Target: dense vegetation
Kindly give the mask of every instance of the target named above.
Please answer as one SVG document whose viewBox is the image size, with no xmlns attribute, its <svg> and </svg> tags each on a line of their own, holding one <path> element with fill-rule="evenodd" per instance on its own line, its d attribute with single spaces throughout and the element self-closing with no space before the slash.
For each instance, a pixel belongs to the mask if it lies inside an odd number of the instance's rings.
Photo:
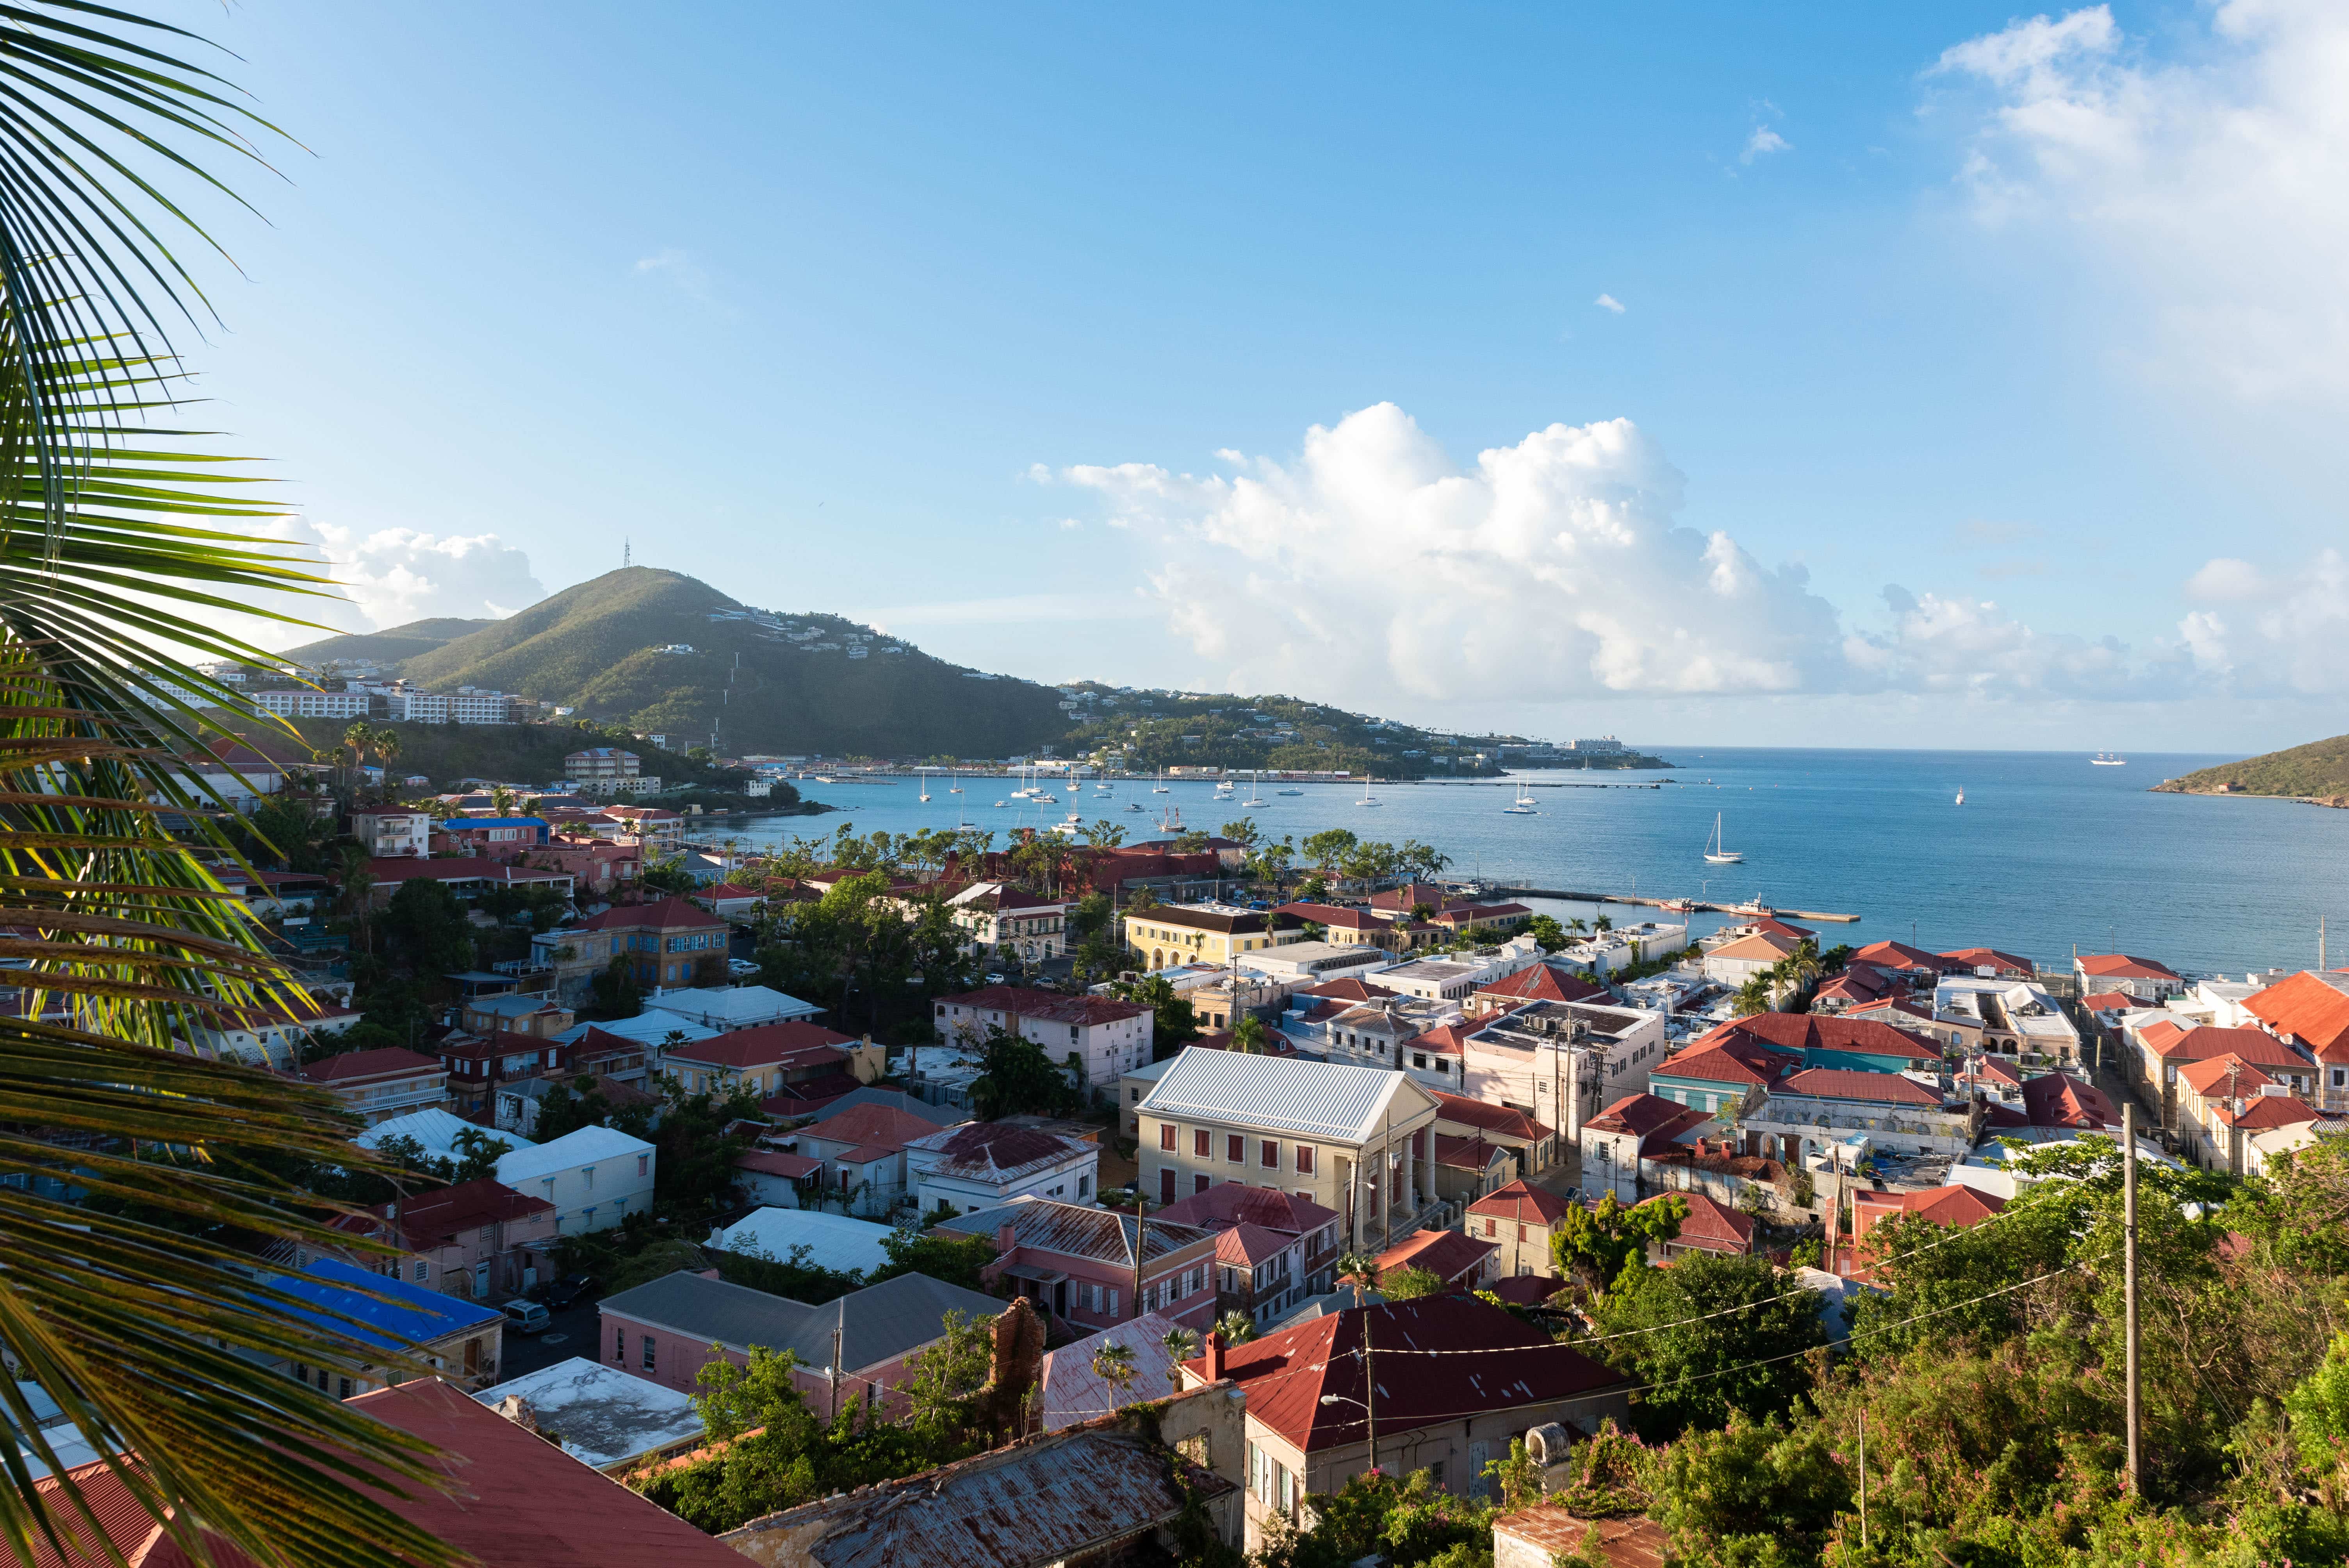
<svg viewBox="0 0 2349 1568">
<path fill-rule="evenodd" d="M 716 767 L 704 748 L 658 748 L 622 728 L 584 720 L 537 724 L 493 725 L 429 724 L 376 721 L 370 727 L 397 735 L 397 751 L 388 758 L 369 755 L 368 764 L 384 766 L 390 777 L 424 776 L 434 790 L 453 789 L 461 779 L 483 779 L 540 787 L 564 779 L 564 758 L 570 752 L 595 747 L 620 747 L 639 756 L 642 772 L 661 778 L 665 788 L 697 787 L 726 796 L 733 808 L 789 806 L 798 803 L 797 790 L 781 782 L 766 801 L 746 802 L 741 797 L 745 773 Z M 350 724 L 347 720 L 297 719 L 291 721 L 312 749 L 329 756 L 343 742 Z M 623 803 L 645 803 L 633 796 Z"/>
<path fill-rule="evenodd" d="M 1324 770 L 1389 779 L 1498 774 L 1497 761 L 1475 759 L 1484 741 L 1410 727 L 1278 695 L 1252 698 L 1234 695 L 1133 691 L 1083 682 L 1066 689 L 1075 705 L 1073 726 L 1058 749 L 1072 757 L 1123 753 L 1126 769 L 1142 773 L 1178 766 L 1212 766 L 1232 770 Z"/>
<path fill-rule="evenodd" d="M 1559 1249 L 1590 1315 L 1587 1350 L 1638 1378 L 1633 1429 L 1578 1448 L 1577 1512 L 1643 1512 L 1664 1524 L 1675 1559 L 1692 1567 L 2073 1568 L 2341 1563 L 2349 1547 L 2349 1139 L 2332 1137 L 2249 1181 L 2146 1165 L 2138 1191 L 2143 1445 L 2141 1491 L 2125 1478 L 2121 1181 L 2117 1151 L 2102 1140 L 2019 1156 L 2015 1166 L 2036 1178 L 2002 1213 L 1967 1231 L 1902 1219 L 1871 1233 L 1884 1295 L 1860 1295 L 1845 1345 L 1829 1349 L 1816 1296 L 1754 1258 L 1684 1257 L 1664 1271 L 1643 1263 L 1629 1211 L 1581 1229 Z M 1310 1533 L 1278 1542 L 1267 1564 L 1338 1564 L 1379 1549 L 1396 1565 L 1489 1563 L 1488 1513 L 1389 1480 L 1350 1484 Z M 1868 1526 L 1864 1543 L 1859 1516 L 1862 1423 L 1866 1429 Z"/>
<path fill-rule="evenodd" d="M 2332 799 L 2349 798 L 2349 734 L 2189 773 L 2154 787 L 2160 791 L 2215 792 L 2231 785 L 2252 795 Z"/>
</svg>

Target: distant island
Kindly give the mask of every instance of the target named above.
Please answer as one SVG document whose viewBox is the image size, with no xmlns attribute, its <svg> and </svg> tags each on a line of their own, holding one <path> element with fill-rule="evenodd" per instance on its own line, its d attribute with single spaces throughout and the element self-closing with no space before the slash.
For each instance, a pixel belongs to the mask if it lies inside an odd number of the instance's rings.
<svg viewBox="0 0 2349 1568">
<path fill-rule="evenodd" d="M 2349 808 L 2349 734 L 2194 772 L 2151 787 L 2156 792 L 2288 798 L 2336 808 Z"/>
</svg>

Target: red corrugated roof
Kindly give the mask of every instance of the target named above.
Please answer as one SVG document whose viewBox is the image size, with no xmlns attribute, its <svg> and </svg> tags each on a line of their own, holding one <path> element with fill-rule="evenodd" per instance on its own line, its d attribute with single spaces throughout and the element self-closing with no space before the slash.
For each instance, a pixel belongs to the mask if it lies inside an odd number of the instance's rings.
<svg viewBox="0 0 2349 1568">
<path fill-rule="evenodd" d="M 1872 1018 L 1817 1014 L 1773 1013 L 1754 1014 L 1719 1026 L 1694 1043 L 1699 1047 L 1717 1046 L 1740 1037 L 1770 1049 L 1790 1052 L 1816 1049 L 1940 1061 L 1940 1047 L 1909 1032 Z"/>
<path fill-rule="evenodd" d="M 854 1038 L 800 1019 L 741 1029 L 665 1049 L 664 1058 L 740 1069 L 773 1063 L 821 1065 L 846 1060 L 841 1047 L 855 1044 Z"/>
<path fill-rule="evenodd" d="M 823 1161 L 812 1158 L 774 1150 L 761 1150 L 743 1153 L 736 1161 L 737 1169 L 797 1181 L 823 1169 Z"/>
<path fill-rule="evenodd" d="M 2119 1126 L 2121 1118 L 2106 1095 L 2092 1084 L 2057 1072 L 2032 1079 L 2022 1086 L 2023 1098 L 2032 1126 L 2098 1130 Z"/>
<path fill-rule="evenodd" d="M 1061 994 L 1006 985 L 984 987 L 980 990 L 935 998 L 936 1003 L 1090 1026 L 1148 1015 L 1151 1009 L 1141 1005 L 1094 995 L 1073 996 Z"/>
<path fill-rule="evenodd" d="M 1546 962 L 1539 963 L 1479 988 L 1478 995 L 1517 999 L 1578 1002 L 1606 994 L 1604 987 L 1570 970 Z"/>
<path fill-rule="evenodd" d="M 377 1076 L 442 1070 L 441 1061 L 402 1047 L 380 1047 L 328 1057 L 306 1065 L 301 1069 L 305 1077 L 320 1084 L 334 1084 Z"/>
<path fill-rule="evenodd" d="M 2242 1006 L 2281 1034 L 2299 1037 L 2327 1062 L 2349 1060 L 2349 987 L 2338 983 L 2337 972 L 2333 979 L 2314 972 L 2300 972 L 2249 997 Z"/>
<path fill-rule="evenodd" d="M 1715 1045 L 1699 1042 L 1660 1063 L 1653 1071 L 1657 1077 L 1765 1087 L 1796 1066 L 1799 1059 L 1745 1040 L 1733 1038 Z"/>
<path fill-rule="evenodd" d="M 1853 954 L 1853 962 L 1884 965 L 1889 968 L 1924 971 L 1938 973 L 1945 967 L 1939 955 L 1894 940 L 1884 940 L 1868 944 Z"/>
<path fill-rule="evenodd" d="M 1485 1413 L 1568 1398 L 1629 1385 L 1623 1377 L 1502 1310 L 1465 1295 L 1447 1295 L 1371 1307 L 1344 1309 L 1229 1349 L 1223 1372 L 1247 1390 L 1249 1414 L 1309 1455 L 1364 1441 L 1367 1380 L 1361 1353 L 1367 1329 L 1376 1377 L 1380 1439 Z M 1183 1365 L 1195 1380 L 1206 1380 L 1206 1363 L 1198 1358 Z M 1378 1355 L 1412 1350 L 1476 1351 L 1477 1355 Z M 1322 1404 L 1324 1395 L 1336 1395 L 1340 1402 Z"/>
<path fill-rule="evenodd" d="M 576 929 L 594 931 L 640 929 L 666 930 L 723 928 L 728 923 L 682 897 L 670 897 L 643 905 L 616 907 L 581 921 Z"/>
<path fill-rule="evenodd" d="M 2100 992 L 2082 997 L 2082 1006 L 2091 1012 L 2134 1009 L 2143 1005 L 2142 999 L 2123 992 Z"/>
<path fill-rule="evenodd" d="M 1466 1282 L 1483 1268 L 1485 1259 L 1499 1249 L 1493 1243 L 1475 1240 L 1458 1232 L 1421 1230 L 1379 1254 L 1376 1264 L 1381 1278 L 1390 1271 L 1408 1267 L 1427 1270 L 1452 1286 Z"/>
<path fill-rule="evenodd" d="M 2182 980 L 2172 969 L 2158 962 L 2125 954 L 2082 955 L 2075 960 L 2079 971 L 2084 975 L 2102 978 L 2124 978 Z"/>
<path fill-rule="evenodd" d="M 1556 1222 L 1572 1205 L 1560 1195 L 1531 1186 L 1521 1179 L 1493 1191 L 1470 1205 L 1466 1213 L 1524 1223 L 1547 1226 Z"/>
<path fill-rule="evenodd" d="M 1699 1120 L 1709 1119 L 1706 1113 L 1650 1093 L 1642 1092 L 1630 1095 L 1611 1104 L 1584 1125 L 1588 1128 L 1608 1133 L 1621 1133 L 1644 1138 L 1664 1127 L 1692 1115 Z"/>
<path fill-rule="evenodd" d="M 1553 1135 L 1553 1130 L 1523 1111 L 1431 1088 L 1430 1092 L 1438 1104 L 1438 1119 L 1477 1128 L 1490 1134 L 1530 1140 L 1544 1140 Z"/>
<path fill-rule="evenodd" d="M 1775 1088 L 1777 1093 L 1847 1100 L 1938 1108 L 1942 1104 L 1940 1095 L 1899 1074 L 1829 1068 L 1810 1068 L 1792 1075 Z"/>
<path fill-rule="evenodd" d="M 2152 1027 L 2141 1034 L 2164 1059 L 2185 1062 L 2203 1060 L 2224 1055 L 2233 1055 L 2254 1066 L 2309 1068 L 2308 1059 L 2299 1051 L 2261 1030 L 2251 1028 L 2224 1028 L 2205 1025 L 2183 1031 L 2176 1039 L 2155 1046 Z"/>
<path fill-rule="evenodd" d="M 1243 1222 L 1217 1233 L 1216 1253 L 1220 1263 L 1250 1267 L 1278 1254 L 1295 1243 L 1296 1235 L 1279 1233 L 1251 1223 Z"/>
<path fill-rule="evenodd" d="M 1322 1227 L 1340 1218 L 1334 1210 L 1275 1189 L 1257 1187 L 1238 1182 L 1223 1182 L 1158 1210 L 1154 1219 L 1218 1230 L 1244 1222 L 1293 1237 Z"/>
<path fill-rule="evenodd" d="M 2297 1125 L 2322 1119 L 2321 1113 L 2293 1095 L 2261 1095 L 2253 1096 L 2240 1114 L 2229 1116 L 2228 1120 L 2235 1127 L 2249 1130 L 2257 1130 Z"/>
<path fill-rule="evenodd" d="M 1686 1202 L 1688 1211 L 1673 1241 L 1678 1244 L 1726 1253 L 1749 1253 L 1752 1248 L 1756 1221 L 1702 1192 L 1661 1193 L 1642 1202 L 1640 1208 L 1675 1197 Z"/>
<path fill-rule="evenodd" d="M 1944 952 L 1938 956 L 1964 965 L 1969 970 L 1987 965 L 2004 970 L 2014 970 L 2027 975 L 2034 972 L 2035 967 L 2032 961 L 1987 947 L 1971 947 Z"/>
</svg>

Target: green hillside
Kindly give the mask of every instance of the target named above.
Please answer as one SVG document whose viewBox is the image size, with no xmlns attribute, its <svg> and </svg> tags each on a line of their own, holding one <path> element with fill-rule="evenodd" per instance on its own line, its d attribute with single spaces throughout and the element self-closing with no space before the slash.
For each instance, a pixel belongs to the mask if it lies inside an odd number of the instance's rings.
<svg viewBox="0 0 2349 1568">
<path fill-rule="evenodd" d="M 715 727 L 721 753 L 991 757 L 1025 752 L 1054 740 L 1067 727 L 1055 690 L 1028 682 L 966 671 L 842 617 L 818 614 L 785 614 L 751 609 L 688 575 L 650 568 L 626 568 L 574 586 L 516 614 L 403 659 L 398 673 L 431 690 L 477 686 L 579 708 L 581 716 L 628 728 L 669 733 L 675 745 L 707 742 Z"/>
<path fill-rule="evenodd" d="M 434 650 L 449 642 L 499 624 L 490 619 L 438 618 L 422 620 L 372 633 L 335 636 L 287 651 L 285 656 L 306 668 L 316 669 L 329 661 L 372 661 L 389 666 Z"/>
<path fill-rule="evenodd" d="M 2349 800 L 2349 736 L 2341 736 L 2192 773 L 2155 786 L 2157 791 L 2193 793 L 2241 793 L 2250 795 Z"/>
</svg>

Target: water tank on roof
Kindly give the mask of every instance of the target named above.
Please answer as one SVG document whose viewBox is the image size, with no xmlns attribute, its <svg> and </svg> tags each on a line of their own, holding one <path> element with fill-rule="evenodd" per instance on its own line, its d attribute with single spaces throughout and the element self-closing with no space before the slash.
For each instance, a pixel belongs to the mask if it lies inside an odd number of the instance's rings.
<svg viewBox="0 0 2349 1568">
<path fill-rule="evenodd" d="M 1569 1456 L 1572 1444 L 1571 1435 L 1562 1424 L 1551 1421 L 1527 1430 L 1525 1440 L 1528 1458 L 1544 1468 L 1566 1462 Z"/>
</svg>

